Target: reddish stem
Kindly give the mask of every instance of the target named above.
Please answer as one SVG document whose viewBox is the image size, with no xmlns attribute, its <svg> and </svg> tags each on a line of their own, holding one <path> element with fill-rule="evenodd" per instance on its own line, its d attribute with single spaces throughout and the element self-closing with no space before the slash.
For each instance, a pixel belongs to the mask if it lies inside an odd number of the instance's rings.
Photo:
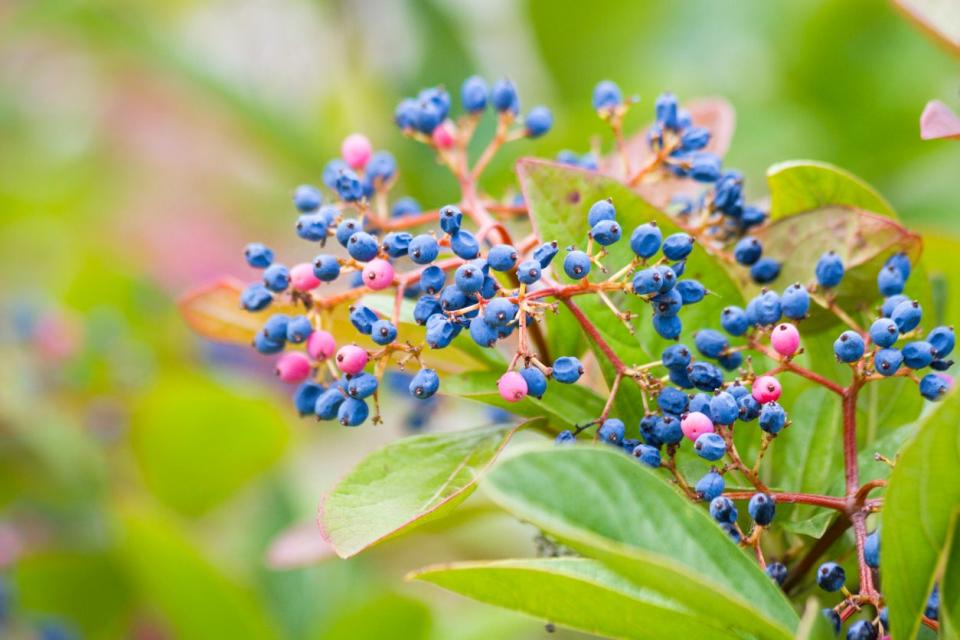
<svg viewBox="0 0 960 640">
<path fill-rule="evenodd" d="M 597 344 L 597 346 L 606 357 L 614 368 L 617 374 L 623 375 L 626 369 L 625 365 L 619 358 L 609 345 L 602 337 L 594 325 L 579 308 L 573 301 L 567 298 L 563 300 L 564 303 L 590 338 Z"/>
<path fill-rule="evenodd" d="M 791 503 L 804 504 L 823 507 L 845 512 L 847 508 L 847 502 L 846 498 L 816 494 L 781 492 L 767 492 L 777 503 Z M 730 491 L 723 494 L 725 496 L 733 500 L 748 500 L 756 493 L 752 491 Z"/>
<path fill-rule="evenodd" d="M 788 371 L 812 381 L 841 396 L 845 394 L 845 389 L 840 385 L 811 370 L 805 368 L 795 364 L 792 361 L 782 360 L 780 355 L 771 349 L 761 344 L 752 338 L 749 342 L 751 348 L 761 353 L 771 359 L 779 362 L 778 366 L 769 373 Z"/>
</svg>

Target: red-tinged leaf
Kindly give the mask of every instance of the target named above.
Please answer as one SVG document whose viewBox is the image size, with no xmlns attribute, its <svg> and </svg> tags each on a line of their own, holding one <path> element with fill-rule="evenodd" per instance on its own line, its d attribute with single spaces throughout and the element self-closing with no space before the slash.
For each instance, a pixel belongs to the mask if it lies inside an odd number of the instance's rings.
<svg viewBox="0 0 960 640">
<path fill-rule="evenodd" d="M 180 313 L 193 331 L 205 338 L 216 341 L 240 344 L 249 344 L 258 330 L 262 327 L 267 317 L 275 313 L 297 313 L 292 305 L 271 304 L 266 310 L 254 313 L 246 311 L 240 304 L 240 296 L 245 286 L 240 280 L 227 277 L 197 289 L 184 296 L 179 303 Z"/>
<path fill-rule="evenodd" d="M 923 30 L 948 47 L 950 51 L 956 55 L 960 55 L 960 4 L 952 0 L 894 0 L 894 4 L 913 22 Z"/>
<path fill-rule="evenodd" d="M 960 118 L 945 104 L 937 99 L 928 102 L 920 118 L 920 137 L 925 140 L 938 139 L 960 139 Z"/>
<path fill-rule="evenodd" d="M 315 521 L 295 525 L 281 532 L 271 541 L 266 554 L 266 565 L 273 569 L 293 569 L 312 565 L 335 555 L 333 548 L 323 537 Z"/>
</svg>

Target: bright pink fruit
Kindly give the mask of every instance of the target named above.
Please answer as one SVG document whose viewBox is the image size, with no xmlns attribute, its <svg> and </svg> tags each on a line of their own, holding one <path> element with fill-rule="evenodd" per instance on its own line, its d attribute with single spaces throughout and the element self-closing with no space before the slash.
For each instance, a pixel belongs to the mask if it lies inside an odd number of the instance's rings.
<svg viewBox="0 0 960 640">
<path fill-rule="evenodd" d="M 290 269 L 290 280 L 293 288 L 302 292 L 310 291 L 320 285 L 321 281 L 314 275 L 314 269 L 312 264 L 308 263 L 301 263 L 294 266 Z"/>
<path fill-rule="evenodd" d="M 354 169 L 361 169 L 366 165 L 372 154 L 372 147 L 368 138 L 362 134 L 355 133 L 346 137 L 343 142 L 341 148 L 341 154 L 346 163 Z"/>
<path fill-rule="evenodd" d="M 350 375 L 354 375 L 362 371 L 368 361 L 369 356 L 365 350 L 358 346 L 352 344 L 341 347 L 336 356 L 336 362 L 341 371 Z"/>
<path fill-rule="evenodd" d="M 316 360 L 324 360 L 332 356 L 336 349 L 335 339 L 329 332 L 321 330 L 315 330 L 309 336 L 306 343 L 306 349 L 309 355 Z"/>
<path fill-rule="evenodd" d="M 367 263 L 364 267 L 362 273 L 364 283 L 371 289 L 376 290 L 381 290 L 388 287 L 392 284 L 394 277 L 394 269 L 390 262 L 383 259 L 377 258 Z"/>
<path fill-rule="evenodd" d="M 287 352 L 280 356 L 276 365 L 276 373 L 283 382 L 294 383 L 298 383 L 303 381 L 309 376 L 311 369 L 311 364 L 307 356 L 300 352 Z"/>
<path fill-rule="evenodd" d="M 503 399 L 509 402 L 516 402 L 522 399 L 527 395 L 528 387 L 526 382 L 521 374 L 515 371 L 509 371 L 502 376 L 498 381 L 498 389 L 500 394 Z"/>
<path fill-rule="evenodd" d="M 699 436 L 706 433 L 712 433 L 714 430 L 714 425 L 710 418 L 703 413 L 694 411 L 687 414 L 681 419 L 681 428 L 685 436 L 692 441 L 696 441 Z"/>
<path fill-rule="evenodd" d="M 752 388 L 752 394 L 755 400 L 761 404 L 778 400 L 781 394 L 781 386 L 778 380 L 772 376 L 760 376 L 754 382 Z"/>
<path fill-rule="evenodd" d="M 432 134 L 433 143 L 439 148 L 445 150 L 453 147 L 455 141 L 452 126 L 449 122 L 444 122 L 435 128 Z"/>
<path fill-rule="evenodd" d="M 795 325 L 787 323 L 781 323 L 775 327 L 771 335 L 771 343 L 774 349 L 782 356 L 792 356 L 798 350 L 800 339 L 800 335 Z"/>
</svg>

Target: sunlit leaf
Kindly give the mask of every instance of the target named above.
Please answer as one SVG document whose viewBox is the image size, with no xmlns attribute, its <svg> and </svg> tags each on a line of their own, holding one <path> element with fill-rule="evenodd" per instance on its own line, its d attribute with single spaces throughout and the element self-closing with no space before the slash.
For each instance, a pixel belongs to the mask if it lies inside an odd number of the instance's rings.
<svg viewBox="0 0 960 640">
<path fill-rule="evenodd" d="M 843 169 L 824 162 L 800 160 L 779 163 L 770 167 L 767 172 L 767 179 L 770 192 L 770 220 L 780 218 L 830 205 L 844 205 L 895 218 L 896 214 L 885 198 L 863 180 Z"/>
<path fill-rule="evenodd" d="M 677 637 L 694 639 L 740 638 L 719 621 L 705 616 L 697 616 L 681 603 L 664 597 L 654 591 L 639 587 L 597 561 L 581 558 L 556 558 L 552 559 L 529 559 L 458 563 L 424 568 L 411 574 L 409 578 L 433 583 L 450 590 L 486 603 L 518 611 L 567 627 L 604 637 L 650 639 Z"/>
<path fill-rule="evenodd" d="M 493 426 L 450 432 L 418 435 L 395 441 L 365 458 L 325 496 L 321 505 L 319 521 L 323 534 L 340 557 L 350 557 L 379 542 L 406 532 L 414 527 L 447 514 L 472 493 L 480 476 L 496 457 L 519 426 Z"/>
<path fill-rule="evenodd" d="M 745 555 L 711 519 L 702 505 L 693 504 L 653 471 L 611 447 L 572 446 L 530 449 L 500 462 L 483 485 L 496 502 L 521 519 L 536 525 L 578 550 L 601 561 L 636 584 L 685 604 L 694 614 L 708 616 L 730 628 L 771 638 L 791 638 L 798 619 L 784 596 L 752 559 Z M 708 599 L 696 595 L 710 592 Z"/>
<path fill-rule="evenodd" d="M 940 602 L 939 619 L 943 627 L 943 638 L 955 638 L 960 637 L 960 506 L 956 510 L 945 558 L 943 577 L 940 586 Z"/>
<path fill-rule="evenodd" d="M 960 5 L 946 0 L 894 0 L 894 4 L 903 11 L 905 15 L 922 29 L 949 47 L 956 55 L 960 55 Z"/>
</svg>

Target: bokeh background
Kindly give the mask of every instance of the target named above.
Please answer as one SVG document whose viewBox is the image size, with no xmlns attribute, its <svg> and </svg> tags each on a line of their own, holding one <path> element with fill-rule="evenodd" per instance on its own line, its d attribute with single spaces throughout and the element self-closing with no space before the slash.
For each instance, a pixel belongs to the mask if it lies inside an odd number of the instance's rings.
<svg viewBox="0 0 960 640">
<path fill-rule="evenodd" d="M 432 83 L 454 88 L 470 73 L 515 79 L 524 104 L 545 103 L 555 110 L 556 129 L 542 141 L 519 143 L 494 165 L 489 191 L 509 189 L 511 159 L 524 154 L 552 155 L 564 148 L 585 151 L 592 136 L 604 133 L 588 102 L 594 81 L 610 77 L 649 104 L 666 88 L 682 96 L 723 95 L 737 107 L 739 124 L 726 165 L 746 171 L 750 196 L 763 198 L 765 168 L 781 159 L 812 158 L 836 163 L 867 179 L 889 198 L 909 225 L 936 236 L 960 233 L 960 144 L 919 141 L 918 116 L 928 98 L 960 106 L 960 68 L 955 58 L 879 0 L 617 2 L 561 0 L 171 0 L 0 0 L 0 615 L 11 638 L 63 632 L 89 638 L 531 638 L 544 636 L 543 623 L 473 605 L 424 585 L 404 585 L 404 571 L 438 560 L 530 552 L 533 534 L 474 499 L 452 520 L 347 562 L 327 557 L 312 524 L 321 493 L 367 452 L 426 421 L 398 400 L 387 427 L 350 430 L 296 419 L 266 360 L 194 337 L 177 314 L 175 302 L 188 289 L 225 273 L 244 274 L 240 249 L 253 238 L 298 253 L 289 198 L 295 184 L 314 181 L 345 135 L 360 129 L 397 156 L 402 171 L 401 190 L 434 207 L 455 197 L 455 186 L 424 149 L 404 139 L 391 123 L 392 109 L 400 98 Z M 495 418 L 475 409 L 439 409 L 432 422 L 457 426 Z M 647 120 L 643 106 L 630 116 L 633 127 Z"/>
</svg>

